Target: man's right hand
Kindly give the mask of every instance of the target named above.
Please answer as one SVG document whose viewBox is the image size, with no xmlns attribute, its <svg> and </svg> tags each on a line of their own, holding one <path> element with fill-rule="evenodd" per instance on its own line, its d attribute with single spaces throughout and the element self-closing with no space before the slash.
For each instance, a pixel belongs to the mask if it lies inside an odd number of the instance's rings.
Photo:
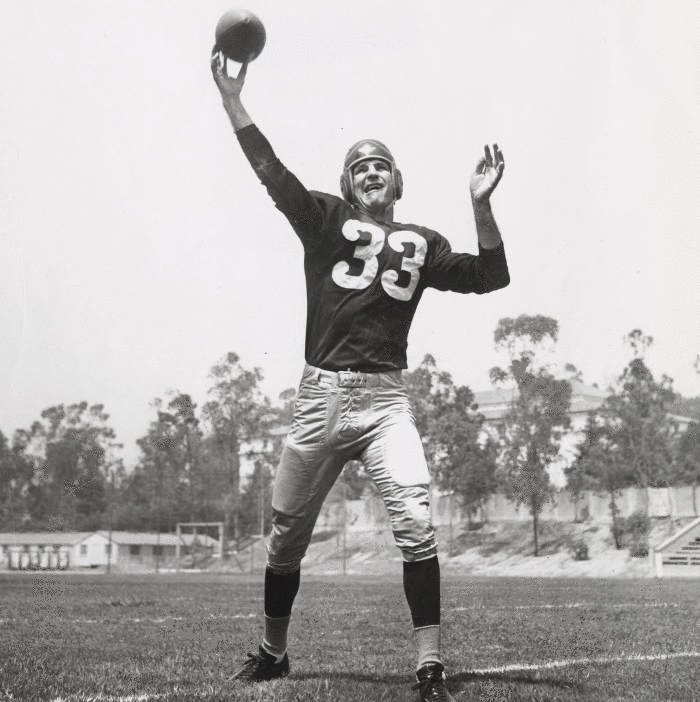
<svg viewBox="0 0 700 702">
<path fill-rule="evenodd" d="M 230 77 L 227 72 L 227 61 L 225 56 L 215 44 L 212 51 L 211 62 L 211 69 L 216 84 L 221 94 L 224 107 L 236 132 L 253 122 L 241 103 L 241 92 L 244 86 L 248 62 L 242 64 L 237 77 Z"/>
<path fill-rule="evenodd" d="M 233 98 L 240 100 L 240 95 L 245 82 L 248 63 L 246 62 L 242 64 L 237 77 L 230 77 L 227 72 L 227 61 L 225 56 L 216 45 L 212 48 L 211 65 L 212 73 L 216 84 L 224 100 Z"/>
</svg>

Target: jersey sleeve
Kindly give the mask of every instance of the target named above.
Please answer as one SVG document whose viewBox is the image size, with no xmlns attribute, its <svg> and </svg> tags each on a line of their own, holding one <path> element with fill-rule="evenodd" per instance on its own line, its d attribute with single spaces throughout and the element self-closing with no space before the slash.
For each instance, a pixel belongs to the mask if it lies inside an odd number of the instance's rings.
<svg viewBox="0 0 700 702">
<path fill-rule="evenodd" d="M 281 162 L 274 152 L 269 142 L 254 123 L 239 130 L 236 134 L 243 151 L 261 182 L 265 187 L 277 207 L 286 217 L 303 243 L 321 231 L 324 219 L 323 206 Z"/>
<path fill-rule="evenodd" d="M 443 237 L 438 235 L 435 253 L 429 262 L 426 273 L 426 286 L 445 291 L 482 294 L 494 291 L 506 287 L 510 280 L 503 242 L 493 249 L 487 249 L 479 245 L 479 255 L 452 252 L 449 242 Z"/>
</svg>

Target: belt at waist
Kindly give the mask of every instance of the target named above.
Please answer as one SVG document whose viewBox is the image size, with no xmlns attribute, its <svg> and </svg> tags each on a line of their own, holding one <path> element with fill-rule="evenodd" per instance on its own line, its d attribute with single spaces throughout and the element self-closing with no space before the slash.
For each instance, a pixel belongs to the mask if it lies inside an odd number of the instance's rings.
<svg viewBox="0 0 700 702">
<path fill-rule="evenodd" d="M 313 373 L 313 377 L 319 380 L 326 380 L 339 387 L 379 387 L 385 384 L 389 384 L 393 385 L 401 381 L 402 373 L 400 369 L 370 373 L 351 371 L 330 371 L 315 367 L 307 364 L 307 369 Z"/>
</svg>

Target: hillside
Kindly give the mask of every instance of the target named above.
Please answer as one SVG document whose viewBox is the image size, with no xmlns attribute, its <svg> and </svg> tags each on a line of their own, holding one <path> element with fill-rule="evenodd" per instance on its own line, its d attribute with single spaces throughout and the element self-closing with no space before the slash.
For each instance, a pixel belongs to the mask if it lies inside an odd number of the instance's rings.
<svg viewBox="0 0 700 702">
<path fill-rule="evenodd" d="M 503 575 L 525 577 L 648 577 L 651 571 L 649 557 L 632 557 L 627 549 L 616 551 L 607 523 L 582 524 L 545 522 L 540 535 L 540 555 L 534 558 L 531 524 L 520 522 L 489 523 L 479 530 L 458 532 L 455 527 L 450 540 L 449 528 L 437 529 L 442 572 L 446 574 Z M 349 574 L 376 574 L 395 573 L 402 558 L 388 531 L 347 533 L 345 570 Z M 342 549 L 342 533 L 321 532 L 316 534 L 303 565 L 303 572 L 313 574 L 337 574 L 343 572 Z M 691 520 L 687 519 L 671 520 L 654 520 L 650 543 L 658 544 Z M 576 560 L 569 547 L 572 537 L 582 537 L 589 548 L 588 560 Z"/>
</svg>

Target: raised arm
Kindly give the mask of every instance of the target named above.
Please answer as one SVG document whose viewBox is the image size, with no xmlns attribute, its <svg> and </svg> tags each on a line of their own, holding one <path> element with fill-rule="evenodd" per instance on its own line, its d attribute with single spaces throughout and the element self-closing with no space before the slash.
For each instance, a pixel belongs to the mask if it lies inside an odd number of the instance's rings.
<svg viewBox="0 0 700 702">
<path fill-rule="evenodd" d="M 441 290 L 448 290 L 464 293 L 474 292 L 480 294 L 491 292 L 507 286 L 510 280 L 506 258 L 500 233 L 491 209 L 490 197 L 500 180 L 504 170 L 504 157 L 498 146 L 493 144 L 493 154 L 487 145 L 483 155 L 470 179 L 470 188 L 479 246 L 479 255 L 452 252 L 449 243 L 441 236 L 436 247 L 435 255 L 426 272 L 426 285 Z"/>
<path fill-rule="evenodd" d="M 245 127 L 254 124 L 243 105 L 241 99 L 241 92 L 244 85 L 248 66 L 247 62 L 242 64 L 237 77 L 233 78 L 228 75 L 226 56 L 214 45 L 211 58 L 211 67 L 214 80 L 221 94 L 223 105 L 233 127 L 236 132 Z"/>
<path fill-rule="evenodd" d="M 493 249 L 499 246 L 502 241 L 500 233 L 492 212 L 490 201 L 490 197 L 502 177 L 505 165 L 503 155 L 498 146 L 494 143 L 492 155 L 488 145 L 484 149 L 484 156 L 480 158 L 470 180 L 470 188 L 479 244 L 486 249 Z"/>
<path fill-rule="evenodd" d="M 214 80 L 221 94 L 224 108 L 233 127 L 243 152 L 278 209 L 285 215 L 299 237 L 304 242 L 320 232 L 323 224 L 323 213 L 319 204 L 298 179 L 280 162 L 270 144 L 254 123 L 241 102 L 241 95 L 247 71 L 247 63 L 243 64 L 236 78 L 228 76 L 225 58 L 215 45 L 211 58 L 211 67 Z"/>
</svg>

